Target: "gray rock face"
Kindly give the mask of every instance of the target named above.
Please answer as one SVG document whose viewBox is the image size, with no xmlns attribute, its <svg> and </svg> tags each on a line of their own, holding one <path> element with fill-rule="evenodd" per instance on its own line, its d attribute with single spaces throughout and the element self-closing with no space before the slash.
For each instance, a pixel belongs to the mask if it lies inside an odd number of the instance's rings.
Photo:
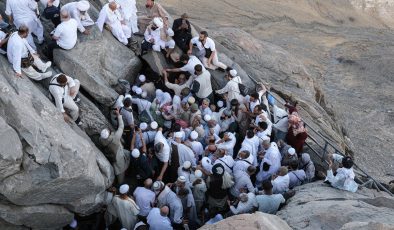
<svg viewBox="0 0 394 230">
<path fill-rule="evenodd" d="M 26 206 L 33 206 L 28 208 L 33 214 L 36 207 L 40 208 L 47 204 L 57 204 L 61 214 L 65 210 L 62 206 L 81 214 L 89 214 L 101 206 L 102 199 L 101 195 L 112 182 L 114 177 L 112 167 L 100 151 L 96 148 L 87 135 L 75 125 L 71 127 L 63 121 L 62 117 L 55 107 L 28 78 L 19 79 L 15 77 L 8 63 L 4 58 L 0 57 L 1 68 L 0 73 L 0 112 L 2 131 L 14 139 L 12 148 L 3 149 L 3 141 L 1 154 L 6 157 L 0 160 L 2 166 L 11 159 L 12 173 L 0 181 L 0 193 L 12 204 L 19 205 L 21 209 L 15 209 L 15 213 L 22 212 Z M 37 216 L 31 215 L 43 224 L 47 223 L 46 227 L 57 226 L 63 226 L 67 222 L 62 218 L 52 218 L 49 212 L 37 211 Z M 13 158 L 9 158 L 8 150 L 15 150 Z M 45 218 L 49 218 L 53 222 L 44 222 Z M 18 162 L 23 164 L 18 168 Z M 31 227 L 26 221 L 26 226 Z"/>
<path fill-rule="evenodd" d="M 7 177 L 12 175 L 20 171 L 20 166 L 22 162 L 22 145 L 16 132 L 6 123 L 2 117 L 0 117 L 0 144 L 1 148 L 0 155 L 0 181 Z M 1 92 L 4 93 L 6 92 Z"/>
<path fill-rule="evenodd" d="M 25 206 L 22 207 L 13 205 L 4 205 L 0 204 L 0 217 L 6 221 L 14 225 L 21 226 L 20 229 L 24 229 L 21 225 L 30 227 L 36 229 L 52 229 L 61 228 L 66 225 L 70 223 L 73 219 L 74 215 L 66 209 L 60 206 L 52 205 Z M 9 229 L 13 229 L 10 225 Z M 14 229 L 18 229 L 16 226 Z"/>
<path fill-rule="evenodd" d="M 101 33 L 95 25 L 91 29 L 91 34 L 87 36 L 79 34 L 79 41 L 75 48 L 69 51 L 56 49 L 54 53 L 54 61 L 59 68 L 66 74 L 72 77 L 80 80 L 83 89 L 99 103 L 102 105 L 109 106 L 113 104 L 118 95 L 112 87 L 116 86 L 118 78 L 120 78 L 132 81 L 138 72 L 141 66 L 140 60 L 136 57 L 132 51 L 127 48 L 113 37 L 111 33 L 106 30 Z"/>
<path fill-rule="evenodd" d="M 242 214 L 233 216 L 218 222 L 212 225 L 205 225 L 199 229 L 204 230 L 212 230 L 223 229 L 234 230 L 238 229 L 251 230 L 258 230 L 262 229 L 273 230 L 289 230 L 291 229 L 286 222 L 277 216 L 260 212 L 256 212 L 253 214 Z"/>
<path fill-rule="evenodd" d="M 348 192 L 330 187 L 320 181 L 313 183 L 304 185 L 296 188 L 296 195 L 290 199 L 288 204 L 276 214 L 284 219 L 293 229 L 356 229 L 351 227 L 357 222 L 364 222 L 362 226 L 389 226 L 394 229 L 394 220 L 392 216 L 394 212 L 394 198 L 386 196 L 386 193 L 378 193 L 374 190 L 366 189 L 360 190 L 355 193 Z"/>
</svg>

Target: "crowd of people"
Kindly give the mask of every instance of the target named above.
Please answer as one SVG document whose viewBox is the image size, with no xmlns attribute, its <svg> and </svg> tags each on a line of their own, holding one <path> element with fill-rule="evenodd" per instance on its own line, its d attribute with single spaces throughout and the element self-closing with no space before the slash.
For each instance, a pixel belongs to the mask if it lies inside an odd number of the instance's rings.
<svg viewBox="0 0 394 230">
<path fill-rule="evenodd" d="M 115 38 L 128 47 L 133 49 L 137 43 L 135 36 L 142 36 L 141 54 L 148 52 L 162 52 L 170 59 L 177 46 L 182 53 L 174 68 L 162 69 L 160 81 L 153 81 L 149 76 L 139 75 L 135 82 L 126 84 L 125 91 L 111 107 L 110 119 L 115 131 L 110 126 L 100 132 L 99 146 L 113 167 L 117 179 L 107 193 L 105 219 L 106 227 L 111 228 L 116 221 L 125 229 L 195 229 L 205 224 L 211 224 L 233 215 L 258 211 L 274 214 L 295 194 L 295 187 L 315 180 L 315 168 L 310 156 L 302 150 L 308 134 L 296 104 L 287 104 L 283 107 L 277 106 L 267 84 L 260 83 L 255 92 L 244 93 L 242 79 L 236 70 L 220 62 L 214 40 L 204 31 L 193 37 L 188 15 L 184 14 L 171 24 L 164 8 L 153 0 L 146 0 L 146 14 L 138 17 L 135 0 L 110 0 L 101 10 L 96 24 L 101 31 L 105 28 L 112 32 Z M 84 0 L 61 5 L 60 0 L 40 0 L 45 7 L 43 15 L 55 25 L 44 52 L 50 61 L 44 63 L 36 52 L 37 48 L 32 35 L 36 37 L 39 44 L 44 42 L 43 27 L 40 20 L 36 0 L 6 0 L 7 23 L 1 18 L 0 27 L 9 29 L 9 24 L 14 25 L 17 31 L 8 33 L 0 32 L 0 46 L 6 54 L 17 77 L 21 77 L 23 73 L 35 81 L 51 77 L 49 91 L 54 102 L 66 121 L 82 122 L 79 115 L 79 81 L 62 73 L 52 76 L 52 71 L 47 71 L 52 63 L 54 49 L 71 50 L 77 43 L 77 32 L 88 35 L 94 22 L 88 14 L 90 3 Z M 330 153 L 326 181 L 334 187 L 354 192 L 358 189 L 354 179 L 352 158 Z M 211 81 L 213 69 L 222 71 L 227 83 L 220 89 L 213 89 Z M 78 226 L 75 220 L 69 227 Z"/>
</svg>

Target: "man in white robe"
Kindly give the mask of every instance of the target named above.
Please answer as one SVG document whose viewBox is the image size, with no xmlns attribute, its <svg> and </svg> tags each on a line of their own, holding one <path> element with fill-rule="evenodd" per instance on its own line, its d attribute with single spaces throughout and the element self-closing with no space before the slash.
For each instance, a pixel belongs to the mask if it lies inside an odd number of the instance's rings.
<svg viewBox="0 0 394 230">
<path fill-rule="evenodd" d="M 136 2 L 135 0 L 115 0 L 115 1 L 120 7 L 119 9 L 127 25 L 127 26 L 131 28 L 132 33 L 137 33 L 139 32 L 138 23 L 137 11 Z"/>
<path fill-rule="evenodd" d="M 121 186 L 120 185 L 119 193 L 120 191 L 120 195 L 116 195 L 112 200 L 111 204 L 107 207 L 108 212 L 119 219 L 122 225 L 122 227 L 128 230 L 133 230 L 135 225 L 137 222 L 137 216 L 139 213 L 139 208 L 136 204 L 133 199 L 128 196 L 127 194 L 129 190 L 129 186 L 125 184 Z"/>
<path fill-rule="evenodd" d="M 146 29 L 144 35 L 144 42 L 142 45 L 143 49 L 143 50 L 147 50 L 150 48 L 146 48 L 150 45 L 154 51 L 159 52 L 163 49 L 167 49 L 168 47 L 166 56 L 169 57 L 169 56 L 175 47 L 175 42 L 172 38 L 173 34 L 175 33 L 171 30 L 173 29 L 167 29 L 169 30 L 164 29 L 164 24 L 162 19 L 157 17 L 153 19 L 153 24 L 150 24 Z M 149 45 L 146 45 L 143 44 L 145 43 Z"/>
<path fill-rule="evenodd" d="M 100 12 L 99 17 L 96 23 L 101 31 L 103 31 L 104 25 L 105 24 L 109 27 L 112 33 L 119 41 L 125 45 L 130 45 L 132 41 L 128 42 L 131 37 L 131 31 L 130 27 L 127 26 L 125 21 L 121 14 L 122 13 L 118 10 L 118 6 L 116 2 L 112 1 L 112 2 L 105 4 Z"/>
<path fill-rule="evenodd" d="M 23 25 L 27 26 L 29 29 L 29 34 L 27 38 L 29 43 L 32 48 L 36 49 L 31 33 L 37 36 L 38 42 L 40 44 L 44 43 L 43 30 L 43 26 L 40 20 L 37 16 L 38 8 L 37 2 L 33 0 L 6 0 L 6 9 L 5 14 L 8 16 L 10 25 L 14 24 L 18 28 Z"/>
<path fill-rule="evenodd" d="M 22 77 L 22 71 L 29 77 L 34 80 L 38 81 L 53 76 L 51 71 L 45 72 L 51 66 L 51 62 L 44 63 L 39 57 L 37 53 L 29 44 L 26 39 L 29 34 L 29 30 L 27 26 L 23 25 L 19 27 L 18 32 L 15 32 L 9 37 L 7 47 L 7 56 L 9 61 L 12 65 L 17 77 Z M 25 65 L 22 63 L 22 59 L 28 58 L 30 54 L 34 60 L 33 64 Z M 36 71 L 33 67 L 33 65 L 39 69 L 41 73 Z"/>
<path fill-rule="evenodd" d="M 153 191 L 156 193 L 157 197 L 157 204 L 159 207 L 168 206 L 170 210 L 170 217 L 169 217 L 172 223 L 177 224 L 181 224 L 183 220 L 183 209 L 182 202 L 172 190 L 162 182 L 160 181 L 156 181 L 153 185 Z"/>
<path fill-rule="evenodd" d="M 90 7 L 90 5 L 88 1 L 84 0 L 81 1 L 77 2 L 71 2 L 67 4 L 66 4 L 61 8 L 61 12 L 62 10 L 66 10 L 68 11 L 70 16 L 75 19 L 78 23 L 78 30 L 82 33 L 86 35 L 90 33 L 88 29 L 84 27 L 94 25 L 94 22 L 90 17 L 87 11 Z"/>
</svg>

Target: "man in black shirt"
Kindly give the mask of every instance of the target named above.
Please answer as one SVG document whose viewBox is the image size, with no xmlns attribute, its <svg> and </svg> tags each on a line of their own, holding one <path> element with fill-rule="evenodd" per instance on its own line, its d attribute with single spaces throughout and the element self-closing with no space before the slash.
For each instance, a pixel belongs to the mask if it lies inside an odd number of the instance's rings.
<svg viewBox="0 0 394 230">
<path fill-rule="evenodd" d="M 186 53 L 189 48 L 189 43 L 192 37 L 191 32 L 191 28 L 190 23 L 188 20 L 188 16 L 186 13 L 182 14 L 181 18 L 175 19 L 173 25 L 174 37 L 173 37 L 177 46 L 185 53 Z"/>
</svg>

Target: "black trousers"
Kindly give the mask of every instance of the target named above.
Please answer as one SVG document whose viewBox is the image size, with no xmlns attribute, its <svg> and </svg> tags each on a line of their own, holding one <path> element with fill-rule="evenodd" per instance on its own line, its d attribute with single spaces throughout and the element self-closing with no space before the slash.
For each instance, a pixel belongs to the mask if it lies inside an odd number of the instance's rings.
<svg viewBox="0 0 394 230">
<path fill-rule="evenodd" d="M 57 43 L 55 40 L 51 40 L 48 44 L 47 46 L 47 50 L 46 54 L 47 58 L 51 61 L 53 61 L 53 53 L 54 49 L 59 48 L 61 48 Z"/>
</svg>

